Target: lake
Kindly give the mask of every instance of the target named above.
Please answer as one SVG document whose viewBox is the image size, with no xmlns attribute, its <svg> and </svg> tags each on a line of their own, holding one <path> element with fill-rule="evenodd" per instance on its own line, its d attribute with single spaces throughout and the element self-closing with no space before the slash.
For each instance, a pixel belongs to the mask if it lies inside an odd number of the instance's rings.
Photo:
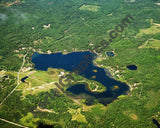
<svg viewBox="0 0 160 128">
<path fill-rule="evenodd" d="M 90 58 L 89 61 L 90 62 L 85 69 L 81 71 L 80 75 L 83 75 L 85 78 L 97 81 L 99 82 L 107 88 L 108 89 L 104 92 L 100 93 L 94 93 L 89 90 L 84 86 L 86 85 L 79 84 L 72 86 L 67 89 L 67 91 L 73 93 L 76 98 L 76 96 L 91 99 L 92 97 L 92 100 L 88 100 L 88 101 L 92 101 L 94 105 L 93 99 L 95 101 L 103 104 L 106 105 L 116 99 L 118 96 L 128 94 L 129 90 L 129 86 L 125 83 L 123 83 L 112 78 L 107 74 L 110 74 L 108 70 L 103 68 L 100 68 L 93 64 L 93 59 L 97 58 L 96 57 L 96 55 L 89 52 L 90 51 L 87 51 L 83 52 L 74 52 L 63 55 L 62 53 L 44 54 L 34 53 L 32 56 L 32 61 L 35 65 L 35 69 L 38 70 L 40 70 L 47 71 L 48 67 L 52 68 L 63 69 L 67 71 L 73 71 L 74 68 L 79 66 L 77 65 L 83 61 L 85 61 L 87 60 L 83 57 L 88 55 L 93 57 L 94 58 Z M 94 72 L 94 70 L 97 70 L 97 72 Z M 114 88 L 116 86 L 119 88 Z M 93 76 L 96 76 L 94 79 Z"/>
</svg>

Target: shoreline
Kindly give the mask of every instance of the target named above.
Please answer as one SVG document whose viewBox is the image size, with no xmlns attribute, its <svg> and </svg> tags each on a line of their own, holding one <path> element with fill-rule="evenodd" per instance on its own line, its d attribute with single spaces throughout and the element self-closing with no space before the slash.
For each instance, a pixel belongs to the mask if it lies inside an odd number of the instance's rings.
<svg viewBox="0 0 160 128">
<path fill-rule="evenodd" d="M 109 77 L 118 81 L 125 83 L 129 86 L 129 90 L 127 91 L 131 92 L 133 88 L 132 85 L 131 85 L 126 81 L 122 79 L 124 78 L 122 77 L 115 72 L 119 72 L 119 70 L 114 71 L 116 70 L 115 69 L 110 67 L 111 66 L 106 67 L 102 65 L 99 65 L 96 61 L 97 58 L 104 59 L 106 59 L 106 57 L 101 57 L 98 55 L 96 55 L 96 58 L 93 58 L 93 65 L 94 65 L 100 68 L 104 68 L 105 71 L 107 75 L 108 73 L 108 77 Z M 47 54 L 45 55 L 49 54 L 60 53 L 63 55 L 69 54 L 75 52 L 88 52 L 93 53 L 89 50 L 75 50 L 73 51 L 57 51 L 49 53 L 45 53 L 43 52 L 41 53 L 40 51 L 32 53 L 31 55 L 34 56 L 32 55 L 36 53 L 41 54 Z M 93 91 L 91 90 L 90 90 L 91 92 Z M 126 94 L 129 95 L 129 94 L 130 93 Z M 31 59 L 32 61 L 32 56 Z M 121 78 L 122 80 L 120 80 Z"/>
</svg>

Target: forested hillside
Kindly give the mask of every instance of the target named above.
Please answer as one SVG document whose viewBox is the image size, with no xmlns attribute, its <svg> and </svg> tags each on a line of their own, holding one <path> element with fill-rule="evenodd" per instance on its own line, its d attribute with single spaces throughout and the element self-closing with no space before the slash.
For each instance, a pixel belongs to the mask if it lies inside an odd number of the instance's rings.
<svg viewBox="0 0 160 128">
<path fill-rule="evenodd" d="M 157 128 L 155 121 L 160 122 L 160 32 L 160 0 L 102 0 L 100 1 L 94 0 L 8 0 L 4 0 L 0 2 L 0 128 L 17 128 L 18 126 L 8 123 L 2 119 L 16 123 L 31 128 L 49 127 L 64 128 L 124 128 Z M 113 79 L 124 82 L 130 86 L 130 92 L 126 95 L 121 95 L 114 101 L 106 106 L 101 104 L 89 97 L 72 95 L 66 92 L 66 87 L 59 87 L 55 85 L 62 73 L 66 74 L 69 72 L 62 69 L 53 69 L 51 68 L 46 71 L 35 70 L 32 61 L 32 56 L 35 52 L 48 54 L 61 52 L 65 54 L 72 52 L 85 51 L 90 51 L 95 52 L 96 47 L 103 47 L 101 52 L 97 53 L 97 57 L 93 62 L 99 67 L 109 69 Z M 118 36 L 114 39 L 105 47 L 101 42 L 110 40 L 110 31 L 115 30 L 115 28 L 128 14 L 135 19 L 125 27 L 123 32 L 118 32 Z M 95 89 L 95 82 L 84 79 L 83 76 L 75 75 L 77 81 L 91 82 L 91 88 Z M 128 70 L 127 65 L 136 65 L 138 70 Z M 110 57 L 105 53 L 112 51 L 116 56 Z M 24 83 L 20 80 L 28 75 L 29 76 Z M 92 102 L 92 105 L 87 105 L 88 102 Z M 118 88 L 116 84 L 114 89 Z M 10 97 L 6 96 L 11 93 Z M 13 93 L 10 92 L 14 89 Z M 104 86 L 98 86 L 102 88 Z"/>
</svg>

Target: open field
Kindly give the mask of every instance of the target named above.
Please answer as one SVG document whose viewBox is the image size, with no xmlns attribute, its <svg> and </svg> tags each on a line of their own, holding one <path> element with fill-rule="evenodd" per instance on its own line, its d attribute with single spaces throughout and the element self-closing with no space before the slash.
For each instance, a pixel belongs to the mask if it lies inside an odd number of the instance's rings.
<svg viewBox="0 0 160 128">
<path fill-rule="evenodd" d="M 78 9 L 82 10 L 86 10 L 94 12 L 97 12 L 100 7 L 99 6 L 89 5 L 83 5 Z"/>
<path fill-rule="evenodd" d="M 24 84 L 22 81 L 20 84 L 20 85 L 17 90 L 22 90 L 23 92 L 23 96 L 25 96 L 29 94 L 36 94 L 40 92 L 45 92 L 50 90 L 51 89 L 57 88 L 56 84 L 55 86 L 55 81 L 56 83 L 59 79 L 58 73 L 62 70 L 54 69 L 49 68 L 47 72 L 43 71 L 30 71 L 22 73 L 21 74 L 20 78 L 22 78 L 26 76 L 30 77 L 26 79 Z"/>
<path fill-rule="evenodd" d="M 140 32 L 136 35 L 137 39 L 139 37 L 145 36 L 143 35 L 148 35 L 152 34 L 152 35 L 160 33 L 160 24 L 154 24 L 149 28 L 145 29 L 141 29 Z"/>
<path fill-rule="evenodd" d="M 152 39 L 148 39 L 144 44 L 138 47 L 139 48 L 149 48 L 158 49 L 156 50 L 160 49 L 160 40 Z"/>
<path fill-rule="evenodd" d="M 68 112 L 71 113 L 72 117 L 72 120 L 77 120 L 75 121 L 87 123 L 85 116 L 81 114 L 81 109 L 79 107 L 77 110 L 71 109 L 69 108 Z"/>
</svg>

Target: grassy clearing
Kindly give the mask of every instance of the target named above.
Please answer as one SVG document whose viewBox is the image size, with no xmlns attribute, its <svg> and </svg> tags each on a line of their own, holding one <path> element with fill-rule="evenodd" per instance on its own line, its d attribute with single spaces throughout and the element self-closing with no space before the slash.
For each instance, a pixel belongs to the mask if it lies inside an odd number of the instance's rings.
<svg viewBox="0 0 160 128">
<path fill-rule="evenodd" d="M 75 121 L 87 123 L 87 121 L 84 115 L 81 114 L 81 108 L 76 109 L 78 110 L 69 108 L 68 112 L 72 115 L 72 120 L 77 120 Z"/>
<path fill-rule="evenodd" d="M 150 35 L 150 34 L 154 35 L 155 34 L 160 33 L 160 26 L 158 25 L 154 25 L 149 28 L 145 29 L 141 29 L 140 32 L 135 36 L 137 37 L 141 37 L 145 35 Z"/>
<path fill-rule="evenodd" d="M 59 70 L 55 69 L 48 69 L 47 73 L 46 71 L 38 71 L 31 75 L 31 78 L 32 80 L 35 79 L 39 81 L 43 81 L 43 82 L 47 83 L 55 81 L 57 81 L 58 77 L 58 72 L 57 71 Z"/>
<path fill-rule="evenodd" d="M 154 48 L 160 48 L 160 40 L 152 40 L 154 41 L 149 41 L 148 45 L 147 46 L 147 47 Z"/>
<path fill-rule="evenodd" d="M 149 39 L 142 45 L 138 47 L 141 48 L 149 48 L 160 49 L 160 40 L 150 39 Z"/>
<path fill-rule="evenodd" d="M 132 111 L 134 110 L 127 110 L 129 111 L 124 111 L 124 115 L 128 116 L 129 117 L 134 120 L 137 120 L 138 118 L 138 116 Z"/>
<path fill-rule="evenodd" d="M 83 5 L 78 9 L 82 10 L 86 10 L 94 12 L 97 12 L 98 11 L 100 7 L 99 6 L 89 5 L 84 5 L 86 4 Z"/>
<path fill-rule="evenodd" d="M 36 122 L 40 120 L 39 118 L 34 118 L 33 114 L 32 114 L 30 111 L 27 115 L 20 119 L 20 122 L 25 125 L 33 128 L 37 128 Z"/>
<path fill-rule="evenodd" d="M 21 73 L 20 78 L 20 79 L 26 76 L 28 76 L 30 77 L 25 80 L 27 82 L 25 83 L 21 82 L 19 87 L 18 88 L 18 89 L 23 90 L 23 96 L 30 94 L 32 94 L 33 95 L 43 91 L 43 92 L 48 91 L 51 89 L 57 88 L 55 84 L 55 82 L 59 80 L 59 75 L 58 77 L 59 71 L 58 69 L 53 69 L 49 68 L 47 72 L 45 71 L 32 71 Z"/>
<path fill-rule="evenodd" d="M 98 57 L 93 61 L 98 62 L 100 62 L 106 59 L 107 58 L 102 57 Z"/>
<path fill-rule="evenodd" d="M 99 104 L 93 105 L 92 106 L 91 110 L 95 113 L 100 113 L 107 109 L 107 107 L 102 105 L 103 104 L 97 103 Z"/>
<path fill-rule="evenodd" d="M 134 120 L 135 120 L 139 119 L 136 117 L 138 116 L 133 113 L 132 112 L 129 116 Z"/>
<path fill-rule="evenodd" d="M 122 95 L 118 96 L 118 99 L 122 99 L 127 97 L 127 95 Z"/>
<path fill-rule="evenodd" d="M 1 76 L 5 75 L 5 72 L 7 71 L 2 71 L 4 70 L 0 71 L 0 75 L 3 75 Z"/>
</svg>

